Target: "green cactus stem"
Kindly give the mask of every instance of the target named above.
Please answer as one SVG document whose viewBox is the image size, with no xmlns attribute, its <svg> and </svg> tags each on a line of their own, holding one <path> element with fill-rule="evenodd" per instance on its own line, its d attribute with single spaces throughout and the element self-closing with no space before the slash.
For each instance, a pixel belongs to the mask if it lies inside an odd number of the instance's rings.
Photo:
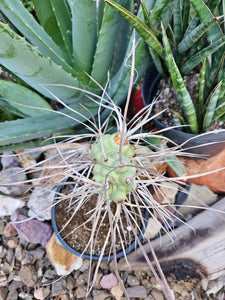
<svg viewBox="0 0 225 300">
<path fill-rule="evenodd" d="M 116 202 L 123 202 L 126 198 L 127 194 L 133 190 L 131 189 L 136 189 L 136 183 L 130 179 L 136 174 L 136 169 L 130 159 L 134 157 L 135 151 L 134 146 L 128 142 L 124 143 L 122 151 L 122 161 L 120 161 L 119 149 L 120 147 L 120 133 L 115 133 L 113 134 L 107 134 L 103 135 L 101 139 L 96 143 L 92 146 L 91 153 L 91 158 L 95 161 L 95 165 L 93 169 L 93 180 L 99 183 L 104 185 L 108 184 L 108 190 L 106 195 L 105 189 L 101 190 L 99 194 L 105 198 L 108 194 L 110 200 Z"/>
</svg>

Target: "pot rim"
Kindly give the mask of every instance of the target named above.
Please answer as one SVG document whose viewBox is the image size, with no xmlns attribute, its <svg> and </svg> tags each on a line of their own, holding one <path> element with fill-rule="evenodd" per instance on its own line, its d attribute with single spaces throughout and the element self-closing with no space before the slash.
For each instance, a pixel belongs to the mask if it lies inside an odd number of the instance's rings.
<svg viewBox="0 0 225 300">
<path fill-rule="evenodd" d="M 55 216 L 57 212 L 56 211 L 56 206 L 58 199 L 57 200 L 57 195 L 65 185 L 63 185 L 63 182 L 64 182 L 68 181 L 65 178 L 61 185 L 58 186 L 56 190 L 51 211 L 51 220 L 53 228 L 54 231 L 58 239 L 63 246 L 69 251 L 73 254 L 84 259 L 92 260 L 94 261 L 98 261 L 100 257 L 99 255 L 91 255 L 86 253 L 82 253 L 76 250 L 66 243 L 66 242 L 61 235 L 58 229 Z M 144 235 L 144 229 L 147 225 L 148 220 L 150 215 L 149 211 L 145 208 L 145 216 L 144 221 L 145 219 L 145 226 L 143 227 L 142 225 L 141 231 L 138 235 L 138 240 L 142 239 Z M 125 249 L 125 253 L 128 254 L 133 250 L 135 249 L 138 244 L 138 242 L 139 241 L 135 240 Z M 103 255 L 101 261 L 112 261 L 114 257 L 113 253 L 110 255 Z M 116 253 L 116 259 L 118 259 L 124 256 L 124 251 L 122 250 Z"/>
</svg>

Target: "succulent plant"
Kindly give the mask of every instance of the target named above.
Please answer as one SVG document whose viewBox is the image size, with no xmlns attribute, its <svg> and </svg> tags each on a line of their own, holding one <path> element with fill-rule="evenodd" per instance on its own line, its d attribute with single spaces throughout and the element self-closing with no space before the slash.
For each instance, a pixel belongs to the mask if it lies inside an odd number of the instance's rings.
<svg viewBox="0 0 225 300">
<path fill-rule="evenodd" d="M 93 169 L 93 180 L 94 180 L 103 185 L 109 185 L 108 196 L 112 201 L 117 202 L 115 203 L 124 201 L 129 193 L 136 188 L 136 183 L 129 179 L 136 175 L 136 169 L 134 165 L 131 160 L 135 153 L 134 146 L 129 143 L 128 141 L 123 145 L 121 159 L 119 154 L 120 142 L 120 133 L 116 133 L 110 134 L 103 135 L 101 139 L 96 143 L 93 146 L 91 150 L 91 156 L 95 161 L 95 165 Z M 101 191 L 100 193 L 105 199 L 104 191 Z"/>
<path fill-rule="evenodd" d="M 80 122 L 84 122 L 97 114 L 99 101 L 102 93 L 111 97 L 116 104 L 120 104 L 126 96 L 128 90 L 130 74 L 130 55 L 135 34 L 130 25 L 104 1 L 84 0 L 34 0 L 34 17 L 19 0 L 0 0 L 0 67 L 9 72 L 17 82 L 8 92 L 6 96 L 3 92 L 5 88 L 5 81 L 1 81 L 0 92 L 1 99 L 0 106 L 14 113 L 20 112 L 18 119 L 7 123 L 6 127 L 4 123 L 0 123 L 0 146 L 8 146 L 16 148 L 25 148 L 47 137 L 69 130 L 84 130 L 84 126 L 79 126 Z M 28 88 L 38 92 L 42 103 L 46 103 L 47 107 L 39 107 L 39 103 L 34 101 L 34 109 L 39 110 L 39 116 L 28 115 L 23 113 L 23 108 L 31 104 L 22 102 L 16 94 L 24 93 L 25 97 L 29 93 Z M 148 53 L 144 42 L 136 38 L 136 55 L 137 83 L 147 66 L 146 57 Z M 125 0 L 119 0 L 121 4 L 131 11 L 134 9 L 133 1 Z M 55 110 L 47 104 L 52 100 L 63 105 Z M 38 97 L 33 94 L 31 102 Z M 70 119 L 64 116 L 70 114 Z M 13 103 L 16 102 L 16 111 Z M 137 3 L 135 8 L 140 8 Z M 104 114 L 100 117 L 105 118 Z"/>
<path fill-rule="evenodd" d="M 224 7 L 221 1 L 205 3 L 201 0 L 176 1 L 164 1 L 160 0 L 152 1 L 149 9 L 149 1 L 142 1 L 142 10 L 144 17 L 144 22 L 138 17 L 133 14 L 117 3 L 111 0 L 105 0 L 124 16 L 134 27 L 146 42 L 155 65 L 162 77 L 172 82 L 183 114 L 183 116 L 174 115 L 177 124 L 191 125 L 185 127 L 186 130 L 195 133 L 199 133 L 207 131 L 211 123 L 216 119 L 225 120 L 225 107 L 224 103 L 225 87 L 225 69 L 224 58 L 225 40 L 223 20 L 224 12 Z M 192 99 L 184 83 L 183 76 L 189 74 L 194 69 L 200 73 L 198 86 L 196 94 L 196 99 Z"/>
</svg>

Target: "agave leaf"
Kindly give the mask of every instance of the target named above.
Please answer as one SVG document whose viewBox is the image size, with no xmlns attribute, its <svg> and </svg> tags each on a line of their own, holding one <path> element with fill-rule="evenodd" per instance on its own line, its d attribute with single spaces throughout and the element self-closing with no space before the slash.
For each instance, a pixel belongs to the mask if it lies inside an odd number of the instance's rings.
<svg viewBox="0 0 225 300">
<path fill-rule="evenodd" d="M 116 105 L 121 105 L 122 100 L 126 99 L 130 80 L 131 73 L 130 72 L 131 58 L 130 54 L 132 50 L 132 43 L 128 46 L 127 51 L 120 69 L 117 73 L 112 79 L 109 87 L 107 91 L 110 95 Z M 149 64 L 150 59 L 148 49 L 143 39 L 138 39 L 137 41 L 135 40 L 136 49 L 135 56 L 135 69 L 137 76 L 135 79 L 138 83 L 141 78 L 143 74 L 146 70 Z M 134 32 L 131 36 L 131 41 L 136 37 Z M 103 115 L 108 114 L 108 110 L 104 111 Z M 127 67 L 124 68 L 125 63 Z"/>
<path fill-rule="evenodd" d="M 82 87 L 78 81 L 78 80 L 51 61 L 50 59 L 46 57 L 37 49 L 31 45 L 12 30 L 7 25 L 0 23 L 0 61 L 2 65 L 20 78 L 25 82 L 43 95 L 52 99 L 54 98 L 42 85 L 53 84 L 52 86 L 48 86 L 49 91 L 59 97 L 63 102 L 70 98 L 74 98 L 74 103 L 79 101 L 80 93 L 75 91 L 75 90 L 58 87 L 57 84 L 59 83 L 77 87 Z"/>
<path fill-rule="evenodd" d="M 206 58 L 211 55 L 219 49 L 225 44 L 225 36 L 222 36 L 222 37 L 205 48 L 201 50 L 193 56 L 187 60 L 181 68 L 181 72 L 184 74 L 187 74 L 195 67 Z"/>
<path fill-rule="evenodd" d="M 94 62 L 92 67 L 92 71 L 91 75 L 99 84 L 104 85 L 107 79 L 105 75 L 109 70 L 113 60 L 115 53 L 117 45 L 115 43 L 109 47 L 110 42 L 114 40 L 121 30 L 121 25 L 126 27 L 122 29 L 126 32 L 130 29 L 129 23 L 124 20 L 110 5 L 106 4 L 103 17 L 101 28 L 98 35 L 98 39 L 96 51 L 94 57 Z M 125 39 L 123 34 L 123 41 L 121 41 L 120 46 L 124 46 L 125 50 L 127 47 L 128 40 Z M 114 69 L 118 69 L 118 66 L 114 65 Z M 118 55 L 123 58 L 122 53 Z M 118 62 L 120 66 L 122 62 Z M 124 21 L 126 22 L 124 25 Z"/>
<path fill-rule="evenodd" d="M 90 119 L 90 114 L 88 110 L 92 110 L 93 114 L 97 114 L 97 107 L 93 111 L 93 104 L 88 98 L 85 102 L 85 106 L 87 109 L 80 105 L 71 105 L 71 109 L 65 108 L 57 112 L 54 111 L 43 116 L 28 117 L 23 119 L 19 119 L 7 122 L 0 123 L 0 146 L 6 146 L 12 144 L 18 144 L 32 141 L 36 139 L 47 139 L 45 138 L 50 137 L 55 133 L 69 129 L 85 121 L 85 117 Z"/>
<path fill-rule="evenodd" d="M 169 42 L 164 28 L 162 24 L 163 41 L 166 54 L 167 61 L 170 74 L 177 96 L 181 106 L 182 112 L 188 124 L 190 124 L 190 128 L 192 133 L 197 133 L 198 131 L 198 126 L 196 112 L 191 98 L 190 95 L 187 90 L 181 75 L 178 68 L 176 64 L 170 48 Z"/>
<path fill-rule="evenodd" d="M 80 80 L 85 80 L 84 82 L 89 79 L 85 76 L 85 72 L 89 74 L 91 73 L 91 68 L 97 40 L 97 34 L 96 17 L 97 13 L 95 1 L 85 0 L 80 1 L 78 0 L 73 1 L 69 0 L 68 3 L 69 3 L 72 15 L 72 42 L 74 62 L 75 69 L 78 75 Z"/>
<path fill-rule="evenodd" d="M 193 46 L 205 33 L 216 21 L 216 19 L 214 18 L 205 21 L 191 31 L 187 34 L 185 35 L 184 39 L 180 42 L 178 46 L 178 50 L 180 53 L 184 53 L 185 52 Z"/>
<path fill-rule="evenodd" d="M 199 124 L 199 127 L 201 123 L 202 124 L 203 117 L 204 103 L 204 92 L 205 84 L 206 66 L 206 59 L 204 59 L 201 70 L 199 76 L 198 84 L 197 86 L 195 104 L 195 108 L 197 112 Z"/>
<path fill-rule="evenodd" d="M 52 0 L 48 1 L 44 0 L 33 0 L 34 8 L 35 6 L 35 11 L 42 26 L 45 30 L 60 47 L 64 52 L 66 52 L 69 59 L 68 62 L 72 65 L 72 51 L 71 30 L 72 26 L 71 17 L 67 2 L 66 0 L 56 0 L 52 1 Z"/>
<path fill-rule="evenodd" d="M 162 47 L 154 32 L 148 28 L 148 26 L 137 17 L 120 5 L 111 0 L 104 0 L 108 3 L 121 13 L 121 15 L 125 17 L 137 31 L 143 38 L 148 45 L 152 48 L 160 55 L 162 55 L 163 51 Z"/>
<path fill-rule="evenodd" d="M 0 94 L 3 99 L 11 106 L 15 109 L 15 110 L 20 112 L 20 116 L 33 116 L 44 115 L 49 113 L 50 112 L 46 110 L 52 110 L 52 107 L 48 104 L 49 103 L 36 93 L 29 89 L 25 87 L 15 83 L 9 81 L 1 80 L 0 81 Z"/>
<path fill-rule="evenodd" d="M 27 40 L 29 40 L 32 45 L 39 48 L 42 53 L 46 56 L 51 58 L 55 63 L 63 67 L 67 72 L 72 72 L 72 68 L 68 65 L 66 61 L 66 57 L 62 50 L 59 47 L 44 30 L 27 10 L 23 5 L 21 1 L 17 0 L 0 0 L 0 9 L 4 14 Z"/>
<path fill-rule="evenodd" d="M 206 132 L 208 129 L 211 123 L 212 122 L 216 107 L 219 94 L 220 90 L 220 89 L 222 82 L 220 82 L 216 87 L 212 93 L 205 109 L 204 117 L 203 122 L 203 128 L 202 126 L 203 132 Z"/>
</svg>

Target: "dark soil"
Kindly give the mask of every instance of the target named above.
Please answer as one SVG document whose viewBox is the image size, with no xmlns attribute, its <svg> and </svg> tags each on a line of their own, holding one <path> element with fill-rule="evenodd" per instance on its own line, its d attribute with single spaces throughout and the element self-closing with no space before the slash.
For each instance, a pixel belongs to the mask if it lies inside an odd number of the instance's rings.
<svg viewBox="0 0 225 300">
<path fill-rule="evenodd" d="M 64 200 L 57 204 L 56 209 L 57 212 L 56 217 L 56 223 L 59 230 L 65 227 L 60 233 L 68 245 L 77 251 L 82 253 L 89 243 L 92 231 L 94 219 L 89 220 L 96 207 L 98 195 L 94 195 L 90 200 L 83 204 L 81 208 L 77 211 L 75 216 L 73 216 L 74 209 L 69 206 L 69 200 Z M 97 230 L 94 235 L 93 244 L 91 248 L 91 244 L 84 253 L 89 254 L 92 252 L 92 255 L 100 255 L 109 231 L 110 229 L 109 218 L 107 210 L 107 205 L 103 204 L 97 226 Z M 135 239 L 134 235 L 131 229 L 129 228 L 127 220 L 123 210 L 120 211 L 120 221 L 118 224 L 118 229 L 114 237 L 115 241 L 116 252 L 123 250 L 122 246 L 126 247 L 130 245 Z M 110 234 L 109 240 L 105 249 L 104 255 L 112 254 L 113 249 L 111 248 L 112 238 Z M 142 227 L 141 219 L 136 207 L 136 209 L 132 209 L 132 214 L 135 216 L 138 226 Z M 111 202 L 111 209 L 113 216 L 116 212 L 117 206 L 122 204 Z M 66 223 L 71 218 L 69 224 L 65 226 Z M 137 226 L 133 225 L 137 231 Z M 144 210 L 141 211 L 144 215 Z M 120 232 L 121 236 L 117 233 Z"/>
</svg>

